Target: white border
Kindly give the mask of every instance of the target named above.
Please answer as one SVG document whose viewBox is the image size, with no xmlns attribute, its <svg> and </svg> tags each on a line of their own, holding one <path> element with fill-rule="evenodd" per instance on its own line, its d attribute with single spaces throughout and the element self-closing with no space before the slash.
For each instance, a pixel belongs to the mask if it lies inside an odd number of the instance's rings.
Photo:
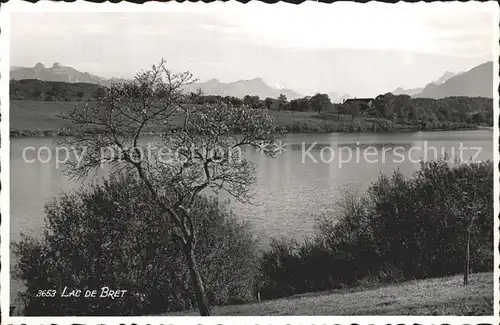
<svg viewBox="0 0 500 325">
<path fill-rule="evenodd" d="M 492 23 L 492 29 L 494 30 L 492 42 L 493 64 L 493 95 L 494 119 L 493 142 L 494 166 L 494 193 L 493 197 L 494 201 L 494 251 L 494 315 L 496 315 L 494 324 L 499 324 L 500 302 L 499 298 L 500 294 L 499 267 L 500 260 L 499 243 L 500 234 L 499 233 L 500 221 L 499 223 L 500 208 L 499 199 L 500 191 L 499 176 L 500 178 L 499 167 L 499 135 L 499 89 L 499 64 L 500 48 L 499 44 L 500 36 L 500 14 L 498 2 L 491 2 L 494 15 L 494 19 Z"/>
<path fill-rule="evenodd" d="M 10 130 L 10 115 L 9 90 L 10 68 L 10 17 L 3 4 L 0 7 L 0 98 L 1 120 L 0 124 L 1 140 L 0 156 L 1 160 L 0 164 L 1 168 L 0 175 L 1 186 L 0 199 L 1 225 L 1 237 L 0 244 L 1 266 L 0 281 L 1 279 L 0 292 L 1 296 L 0 303 L 3 318 L 9 314 L 10 278 L 10 252 L 9 248 L 10 234 Z"/>
<path fill-rule="evenodd" d="M 1 257 L 2 265 L 0 277 L 1 281 L 1 307 L 4 324 L 57 323 L 55 324 L 94 323 L 119 324 L 123 323 L 174 324 L 265 324 L 325 324 L 330 323 L 349 324 L 353 323 L 364 324 L 412 324 L 416 323 L 423 324 L 471 324 L 484 323 L 499 324 L 499 271 L 498 266 L 500 262 L 498 242 L 500 237 L 498 231 L 500 224 L 498 217 L 500 212 L 498 199 L 500 187 L 498 182 L 494 182 L 494 230 L 495 255 L 494 260 L 494 316 L 488 316 L 273 316 L 232 316 L 203 318 L 198 316 L 171 317 L 163 316 L 117 317 L 13 317 L 9 316 L 10 297 L 10 272 L 9 263 L 10 255 L 9 251 L 10 225 L 10 190 L 9 99 L 10 41 L 10 12 L 15 11 L 23 12 L 44 11 L 77 12 L 88 11 L 108 12 L 123 11 L 163 11 L 168 4 L 170 11 L 183 11 L 189 2 L 181 4 L 177 3 L 166 4 L 150 2 L 144 5 L 138 5 L 130 3 L 110 4 L 111 3 L 94 4 L 86 2 L 64 3 L 57 3 L 42 1 L 36 4 L 13 1 L 0 5 L 0 22 L 1 26 L 0 43 L 0 70 L 1 74 L 0 83 L 0 93 L 2 118 L 0 126 L 1 134 L 1 147 L 0 151 L 1 163 L 1 179 L 2 189 L 0 195 L 0 205 L 2 218 L 1 229 Z M 500 37 L 499 29 L 500 13 L 496 2 L 491 1 L 487 4 L 492 8 L 495 18 L 492 27 L 495 32 L 492 40 L 494 69 L 494 84 L 493 88 L 494 110 L 493 152 L 494 156 L 494 179 L 499 180 L 500 174 L 498 169 L 499 157 L 499 127 L 498 123 L 499 111 L 499 97 L 498 92 L 499 78 L 498 74 L 499 68 L 498 58 L 500 54 L 498 44 Z"/>
</svg>

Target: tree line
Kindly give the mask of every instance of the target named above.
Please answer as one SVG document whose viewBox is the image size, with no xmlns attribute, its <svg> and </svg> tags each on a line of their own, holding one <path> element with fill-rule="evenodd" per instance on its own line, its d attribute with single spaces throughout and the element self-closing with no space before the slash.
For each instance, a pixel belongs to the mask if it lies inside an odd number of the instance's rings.
<svg viewBox="0 0 500 325">
<path fill-rule="evenodd" d="M 224 102 L 228 103 L 234 106 L 240 106 L 244 105 L 256 109 L 265 109 L 277 111 L 291 111 L 314 112 L 320 113 L 332 110 L 334 106 L 327 94 L 318 93 L 313 96 L 307 96 L 302 98 L 294 99 L 289 101 L 285 95 L 281 94 L 276 98 L 272 98 L 268 97 L 262 100 L 259 96 L 253 95 L 247 95 L 241 99 L 233 96 L 207 95 L 200 95 L 195 98 L 193 93 L 193 103 L 198 104 Z"/>
<path fill-rule="evenodd" d="M 493 126 L 493 100 L 489 98 L 475 97 L 448 97 L 440 99 L 418 98 L 412 98 L 407 95 L 393 95 L 391 92 L 374 98 L 370 106 L 364 108 L 359 105 L 344 105 L 348 112 L 354 115 L 363 115 L 369 117 L 384 118 L 388 120 L 401 123 L 422 122 L 426 123 L 445 122 L 477 124 Z"/>
<path fill-rule="evenodd" d="M 36 79 L 24 79 L 20 80 L 10 80 L 10 85 L 9 92 L 11 100 L 51 101 L 64 101 L 68 102 L 81 101 L 94 101 L 96 93 L 100 87 L 100 85 L 89 83 L 73 83 L 49 81 L 44 81 Z"/>
</svg>

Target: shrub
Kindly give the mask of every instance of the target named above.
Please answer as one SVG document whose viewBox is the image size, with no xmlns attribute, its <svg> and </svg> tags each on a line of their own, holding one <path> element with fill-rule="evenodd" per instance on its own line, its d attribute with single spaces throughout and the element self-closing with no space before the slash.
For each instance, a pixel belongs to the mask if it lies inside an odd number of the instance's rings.
<svg viewBox="0 0 500 325">
<path fill-rule="evenodd" d="M 20 242 L 14 243 L 14 252 L 20 258 L 13 272 L 15 278 L 22 280 L 28 289 L 19 296 L 25 304 L 24 314 L 30 315 L 140 315 L 181 310 L 193 307 L 194 302 L 189 283 L 190 279 L 181 250 L 170 225 L 163 220 L 150 202 L 149 193 L 133 178 L 105 181 L 102 185 L 95 185 L 72 194 L 64 194 L 56 201 L 46 206 L 46 229 L 41 239 L 24 236 Z M 224 204 L 219 204 L 214 198 L 198 197 L 193 212 L 197 219 L 198 242 L 195 253 L 200 262 L 200 269 L 211 304 L 225 304 L 231 299 L 250 299 L 255 272 L 255 243 L 248 225 L 237 221 Z M 61 298 L 60 294 L 64 287 L 79 289 L 99 289 L 105 286 L 114 289 L 128 290 L 123 298 L 113 300 L 101 298 Z M 55 298 L 36 298 L 37 291 L 43 289 L 56 289 L 58 293 Z"/>
<path fill-rule="evenodd" d="M 493 184 L 493 167 L 491 162 L 452 165 L 443 160 L 428 162 L 411 178 L 405 178 L 399 173 L 395 173 L 391 179 L 382 177 L 371 187 L 369 194 L 374 205 L 373 227 L 374 236 L 377 240 L 375 245 L 380 252 L 382 261 L 392 259 L 395 266 L 403 270 L 407 277 L 417 278 L 450 275 L 463 271 L 464 263 L 466 228 L 474 216 L 474 228 L 473 245 L 479 253 L 485 247 L 492 252 Z M 488 269 L 480 266 L 480 259 L 477 254 L 473 254 L 472 266 L 478 271 Z"/>
<path fill-rule="evenodd" d="M 280 240 L 271 239 L 270 249 L 264 252 L 260 264 L 260 271 L 262 275 L 259 284 L 262 289 L 261 294 L 262 297 L 274 297 L 272 298 L 287 296 L 293 294 L 298 290 L 293 286 L 297 284 L 297 277 L 300 273 L 299 258 L 296 251 L 298 244 L 294 241 L 283 238 Z"/>
<path fill-rule="evenodd" d="M 262 281 L 261 286 L 262 298 L 269 299 L 303 292 L 338 288 L 344 285 L 390 283 L 410 279 L 445 276 L 460 273 L 464 270 L 467 228 L 471 227 L 471 268 L 474 272 L 493 271 L 493 162 L 451 164 L 443 159 L 426 163 L 410 177 L 405 177 L 397 170 L 390 178 L 382 175 L 371 186 L 364 197 L 347 191 L 332 211 L 319 218 L 317 233 L 314 238 L 301 244 L 284 240 L 272 245 L 261 260 Z"/>
</svg>

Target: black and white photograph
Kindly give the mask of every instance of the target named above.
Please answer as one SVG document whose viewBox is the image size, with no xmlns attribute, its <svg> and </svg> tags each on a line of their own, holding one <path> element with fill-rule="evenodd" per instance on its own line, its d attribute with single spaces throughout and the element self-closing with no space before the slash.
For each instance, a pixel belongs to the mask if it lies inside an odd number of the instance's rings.
<svg viewBox="0 0 500 325">
<path fill-rule="evenodd" d="M 13 1 L 1 5 L 1 202 L 2 313 L 6 324 L 52 322 L 53 317 L 76 316 L 127 322 L 124 316 L 140 316 L 143 323 L 152 319 L 206 322 L 201 316 L 225 316 L 219 324 L 243 324 L 240 316 L 288 316 L 271 319 L 284 323 L 291 316 L 323 316 L 324 323 L 391 323 L 396 316 L 399 323 L 442 323 L 467 322 L 498 323 L 499 306 L 498 241 L 498 139 L 499 11 L 497 2 L 370 3 L 305 1 L 300 4 L 226 1 L 203 2 L 93 3 L 87 2 Z M 301 318 L 301 323 L 314 323 L 313 318 Z M 262 318 L 246 318 L 255 325 Z"/>
</svg>

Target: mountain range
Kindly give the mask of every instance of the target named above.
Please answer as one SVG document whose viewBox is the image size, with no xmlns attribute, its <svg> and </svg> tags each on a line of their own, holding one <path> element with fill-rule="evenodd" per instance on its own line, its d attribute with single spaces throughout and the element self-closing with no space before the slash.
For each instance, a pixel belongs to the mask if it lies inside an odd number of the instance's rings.
<svg viewBox="0 0 500 325">
<path fill-rule="evenodd" d="M 197 89 L 201 89 L 204 94 L 227 96 L 232 96 L 241 98 L 247 95 L 257 95 L 259 98 L 264 99 L 268 97 L 272 98 L 276 98 L 281 94 L 286 96 L 287 100 L 291 100 L 304 97 L 296 91 L 278 86 L 276 87 L 272 87 L 267 84 L 260 78 L 255 78 L 250 80 L 240 80 L 228 83 L 223 83 L 216 79 L 212 79 L 208 81 L 200 83 L 196 83 L 186 86 L 185 90 L 189 92 L 196 92 Z M 348 94 L 342 94 L 335 92 L 330 92 L 328 94 L 332 103 L 340 103 L 349 98 L 353 98 Z"/>
<path fill-rule="evenodd" d="M 482 97 L 493 98 L 493 62 L 491 61 L 475 67 L 468 71 L 450 78 L 441 84 L 428 84 L 421 93 L 414 97 L 435 98 L 441 98 L 455 96 Z"/>
<path fill-rule="evenodd" d="M 45 81 L 52 81 L 76 83 L 80 82 L 108 85 L 112 82 L 116 82 L 127 81 L 124 79 L 115 78 L 107 79 L 85 72 L 81 72 L 69 66 L 64 66 L 59 63 L 54 63 L 51 68 L 47 68 L 41 63 L 37 63 L 33 68 L 25 67 L 11 67 L 10 72 L 10 79 L 16 80 L 27 79 L 37 79 Z"/>
<path fill-rule="evenodd" d="M 466 72 L 455 73 L 447 71 L 438 79 L 422 87 L 410 89 L 397 88 L 392 93 L 396 95 L 406 94 L 414 97 L 441 98 L 453 96 L 487 97 L 492 99 L 493 81 L 493 62 L 490 61 L 473 68 Z M 268 97 L 277 98 L 280 94 L 284 94 L 288 100 L 296 99 L 304 96 L 293 90 L 277 86 L 273 87 L 264 82 L 261 77 L 248 80 L 242 80 L 226 83 L 221 82 L 216 79 L 185 85 L 184 90 L 188 92 L 196 92 L 199 88 L 207 95 L 232 96 L 242 98 L 247 95 L 256 95 L 263 99 Z M 15 80 L 26 79 L 37 79 L 45 81 L 55 81 L 76 83 L 78 82 L 108 85 L 113 82 L 126 82 L 131 81 L 126 79 L 112 78 L 108 79 L 85 72 L 81 72 L 71 67 L 55 63 L 50 68 L 46 68 L 42 63 L 38 63 L 33 67 L 11 67 L 10 78 Z M 328 95 L 333 103 L 340 103 L 352 96 L 346 94 L 342 94 L 335 92 L 329 92 Z"/>
<path fill-rule="evenodd" d="M 263 99 L 268 97 L 277 98 L 280 94 L 284 94 L 288 100 L 299 98 L 303 96 L 293 90 L 280 87 L 272 87 L 267 84 L 260 78 L 248 80 L 240 80 L 228 83 L 223 83 L 216 79 L 212 79 L 205 82 L 195 83 L 185 86 L 184 90 L 188 92 L 195 92 L 200 89 L 207 95 L 211 95 L 232 96 L 242 98 L 246 95 L 256 95 Z M 16 80 L 27 79 L 37 79 L 45 81 L 54 81 L 76 83 L 80 82 L 107 85 L 113 82 L 127 82 L 130 80 L 114 78 L 107 79 L 85 72 L 81 72 L 71 67 L 55 63 L 50 68 L 46 68 L 42 63 L 38 63 L 33 67 L 22 67 L 16 66 L 10 68 L 10 79 Z"/>
<path fill-rule="evenodd" d="M 405 95 L 414 96 L 419 94 L 426 88 L 424 87 L 420 87 L 408 89 L 404 89 L 400 87 L 391 92 L 395 95 Z M 428 84 L 434 84 L 438 85 L 442 84 L 451 78 L 462 73 L 456 73 L 448 71 L 445 71 L 445 72 L 440 78 L 435 81 L 433 81 Z"/>
<path fill-rule="evenodd" d="M 256 78 L 249 80 L 240 80 L 228 83 L 223 83 L 216 79 L 212 79 L 205 82 L 189 84 L 184 87 L 185 92 L 195 92 L 200 89 L 207 95 L 233 96 L 235 97 L 242 98 L 247 95 L 258 96 L 262 99 L 269 97 L 272 98 L 276 98 L 281 94 L 283 94 L 290 100 L 302 97 L 300 94 L 291 89 L 276 87 L 272 87 L 267 84 L 260 78 Z"/>
<path fill-rule="evenodd" d="M 493 62 L 490 61 L 475 67 L 468 71 L 456 73 L 446 71 L 439 79 L 428 84 L 424 87 L 409 89 L 398 88 L 391 93 L 398 95 L 404 94 L 419 98 L 432 98 L 436 99 L 454 96 L 483 97 L 493 98 Z"/>
</svg>

